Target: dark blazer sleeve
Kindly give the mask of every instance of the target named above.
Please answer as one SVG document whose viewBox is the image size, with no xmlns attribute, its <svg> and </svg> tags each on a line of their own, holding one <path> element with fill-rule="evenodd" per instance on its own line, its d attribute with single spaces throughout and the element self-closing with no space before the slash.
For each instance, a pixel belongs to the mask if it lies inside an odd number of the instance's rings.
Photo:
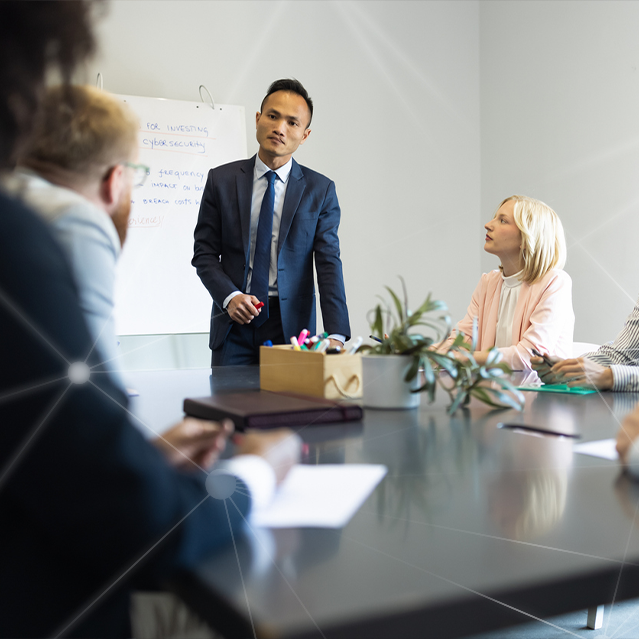
<svg viewBox="0 0 639 639">
<path fill-rule="evenodd" d="M 233 497 L 237 508 L 207 496 L 204 471 L 180 472 L 168 465 L 158 450 L 129 422 L 127 400 L 100 363 L 78 304 L 77 292 L 65 259 L 45 225 L 27 209 L 0 195 L 0 395 L 0 563 L 0 626 L 3 636 L 128 636 L 128 591 L 139 579 L 160 584 L 182 566 L 194 561 L 230 540 L 232 529 L 240 526 L 250 503 L 240 493 Z M 71 384 L 66 374 L 71 363 L 87 360 L 92 372 L 86 384 Z"/>
<path fill-rule="evenodd" d="M 350 326 L 347 307 L 338 234 L 341 214 L 334 183 L 330 181 L 327 186 L 324 198 L 324 202 L 318 219 L 313 246 L 324 329 L 330 334 L 336 333 L 344 335 L 346 339 L 350 339 Z"/>
<path fill-rule="evenodd" d="M 233 201 L 232 191 L 233 183 L 228 171 L 211 169 L 209 173 L 200 206 L 197 224 L 194 233 L 194 256 L 191 263 L 216 304 L 221 308 L 226 297 L 233 292 L 242 289 L 243 282 L 238 280 L 243 269 L 235 275 L 235 282 L 220 260 L 226 257 L 225 250 L 230 248 L 231 238 L 225 238 L 226 226 L 224 218 L 233 214 Z M 239 217 L 235 222 L 239 228 Z"/>
</svg>

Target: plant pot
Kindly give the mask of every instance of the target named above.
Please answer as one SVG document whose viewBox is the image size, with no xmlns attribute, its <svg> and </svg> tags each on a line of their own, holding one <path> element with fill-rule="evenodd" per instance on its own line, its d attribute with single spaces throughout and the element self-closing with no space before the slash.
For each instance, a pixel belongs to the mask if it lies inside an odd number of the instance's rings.
<svg viewBox="0 0 639 639">
<path fill-rule="evenodd" d="M 419 407 L 421 393 L 411 393 L 410 391 L 419 387 L 419 375 L 409 383 L 405 382 L 404 378 L 412 362 L 412 357 L 401 355 L 362 355 L 363 404 L 366 408 L 387 409 L 409 409 Z"/>
</svg>

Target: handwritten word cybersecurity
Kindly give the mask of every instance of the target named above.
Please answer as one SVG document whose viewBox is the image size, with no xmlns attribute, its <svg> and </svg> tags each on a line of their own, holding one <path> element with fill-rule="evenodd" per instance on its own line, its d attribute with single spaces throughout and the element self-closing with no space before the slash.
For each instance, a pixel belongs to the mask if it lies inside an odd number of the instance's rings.
<svg viewBox="0 0 639 639">
<path fill-rule="evenodd" d="M 156 138 L 150 138 L 146 137 L 142 139 L 142 145 L 154 149 L 160 149 L 164 148 L 169 149 L 190 149 L 194 152 L 204 154 L 206 151 L 206 146 L 204 142 L 193 140 L 171 140 Z"/>
</svg>

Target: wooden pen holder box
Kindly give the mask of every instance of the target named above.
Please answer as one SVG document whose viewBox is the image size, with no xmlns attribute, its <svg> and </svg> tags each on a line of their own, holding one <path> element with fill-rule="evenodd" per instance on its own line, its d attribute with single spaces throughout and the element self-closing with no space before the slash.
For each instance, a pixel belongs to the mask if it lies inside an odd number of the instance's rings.
<svg viewBox="0 0 639 639">
<path fill-rule="evenodd" d="M 270 347 L 260 346 L 260 389 L 276 392 L 290 392 L 335 400 L 360 398 L 362 394 L 362 367 L 360 355 L 334 354 L 329 355 L 312 351 L 298 351 L 288 344 Z"/>
</svg>

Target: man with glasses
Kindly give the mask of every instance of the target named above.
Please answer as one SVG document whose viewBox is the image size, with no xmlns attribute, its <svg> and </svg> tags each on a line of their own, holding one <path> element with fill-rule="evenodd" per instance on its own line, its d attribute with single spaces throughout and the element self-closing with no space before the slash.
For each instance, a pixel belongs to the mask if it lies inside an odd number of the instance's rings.
<svg viewBox="0 0 639 639">
<path fill-rule="evenodd" d="M 131 189 L 144 182 L 149 168 L 135 163 L 138 153 L 138 122 L 129 107 L 109 94 L 88 86 L 52 87 L 45 95 L 33 134 L 19 157 L 18 169 L 3 180 L 6 191 L 21 199 L 39 213 L 49 224 L 66 253 L 79 289 L 80 303 L 101 359 L 120 383 L 116 370 L 116 340 L 113 313 L 113 297 L 116 262 L 126 237 L 131 206 Z"/>
</svg>

